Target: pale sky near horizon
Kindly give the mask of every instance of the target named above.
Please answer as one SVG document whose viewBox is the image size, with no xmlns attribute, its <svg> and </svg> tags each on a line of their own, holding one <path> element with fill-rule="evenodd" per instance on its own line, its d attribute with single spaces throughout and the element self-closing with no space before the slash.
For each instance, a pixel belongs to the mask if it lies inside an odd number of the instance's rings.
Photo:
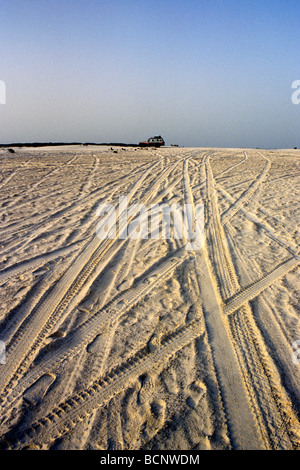
<svg viewBox="0 0 300 470">
<path fill-rule="evenodd" d="M 6 83 L 6 104 L 0 104 L 0 143 L 23 142 L 113 142 L 136 143 L 158 133 L 164 137 L 167 145 L 174 144 L 186 146 L 283 148 L 300 147 L 300 106 L 292 103 L 292 82 L 300 79 L 299 57 L 300 43 L 300 15 L 299 0 L 205 0 L 0 0 L 1 27 L 0 32 L 0 79 Z"/>
</svg>

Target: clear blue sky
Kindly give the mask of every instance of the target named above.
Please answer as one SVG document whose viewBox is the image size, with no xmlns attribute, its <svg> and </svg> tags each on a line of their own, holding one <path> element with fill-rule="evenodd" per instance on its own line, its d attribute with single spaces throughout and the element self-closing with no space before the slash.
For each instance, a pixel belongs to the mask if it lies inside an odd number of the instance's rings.
<svg viewBox="0 0 300 470">
<path fill-rule="evenodd" d="M 0 0 L 1 27 L 0 32 L 0 79 L 6 83 L 6 105 L 0 104 L 0 143 L 43 141 L 119 142 L 134 143 L 160 133 L 168 143 L 187 146 L 266 147 L 282 148 L 300 146 L 300 105 L 293 105 L 291 99 L 293 80 L 300 80 L 300 0 L 51 0 Z"/>
</svg>

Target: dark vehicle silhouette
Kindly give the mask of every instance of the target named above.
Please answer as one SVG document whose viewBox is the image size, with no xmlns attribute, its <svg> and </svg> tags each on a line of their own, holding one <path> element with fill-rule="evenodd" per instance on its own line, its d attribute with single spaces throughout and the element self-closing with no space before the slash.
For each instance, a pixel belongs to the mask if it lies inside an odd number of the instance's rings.
<svg viewBox="0 0 300 470">
<path fill-rule="evenodd" d="M 164 139 L 160 136 L 153 136 L 155 137 L 150 137 L 147 141 L 141 142 L 139 142 L 139 146 L 144 147 L 160 147 L 165 145 Z"/>
</svg>

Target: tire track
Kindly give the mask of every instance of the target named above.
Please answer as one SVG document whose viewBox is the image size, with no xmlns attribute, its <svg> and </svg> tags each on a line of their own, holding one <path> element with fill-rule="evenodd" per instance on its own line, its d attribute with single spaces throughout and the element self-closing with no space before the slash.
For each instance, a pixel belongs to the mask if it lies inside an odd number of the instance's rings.
<svg viewBox="0 0 300 470">
<path fill-rule="evenodd" d="M 276 448 L 291 449 L 299 444 L 299 427 L 290 401 L 281 383 L 281 375 L 276 368 L 273 358 L 268 353 L 265 342 L 249 303 L 245 303 L 234 314 L 227 317 L 233 342 L 240 366 L 241 371 L 251 404 L 264 444 L 264 449 L 272 449 Z M 230 236 L 231 246 L 236 259 L 240 259 L 239 250 Z M 249 276 L 243 264 L 239 264 L 243 277 Z M 273 322 L 268 322 L 268 334 L 272 335 L 271 326 Z M 278 344 L 275 346 L 277 352 Z"/>
<path fill-rule="evenodd" d="M 274 362 L 279 365 L 279 370 L 282 371 L 281 377 L 285 376 L 285 390 L 291 395 L 293 400 L 297 402 L 298 407 L 300 403 L 300 392 L 298 384 L 300 383 L 300 371 L 292 363 L 291 358 L 293 351 L 292 347 L 293 337 L 287 334 L 286 328 L 281 317 L 275 315 L 274 310 L 269 307 L 266 295 L 262 292 L 253 307 L 255 320 L 262 335 Z M 240 277 L 243 281 L 243 284 L 251 285 L 251 281 L 253 281 L 253 270 L 248 268 L 255 268 L 255 262 L 253 259 L 247 260 L 247 266 L 246 266 L 240 251 L 234 242 L 234 230 L 232 226 L 229 226 L 230 230 L 229 235 L 230 245 L 234 254 Z"/>
<path fill-rule="evenodd" d="M 292 244 L 289 242 L 278 237 L 276 231 L 268 224 L 264 222 L 258 217 L 247 209 L 241 207 L 241 211 L 246 218 L 252 222 L 259 228 L 263 229 L 268 237 L 269 237 L 276 242 L 282 246 L 294 255 L 296 255 L 299 250 L 297 246 Z M 234 204 L 236 201 L 232 196 L 219 185 L 216 186 L 219 192 L 230 202 Z"/>
<path fill-rule="evenodd" d="M 215 178 L 216 180 L 221 178 L 225 173 L 227 173 L 240 165 L 245 162 L 248 158 L 248 157 L 245 151 L 244 152 L 244 158 L 240 161 L 237 163 L 232 165 L 228 168 L 217 175 L 216 176 Z"/>
<path fill-rule="evenodd" d="M 229 324 L 233 342 L 239 361 L 241 373 L 247 390 L 253 412 L 264 443 L 263 447 L 265 450 L 277 448 L 282 438 L 277 431 L 284 425 L 284 449 L 292 449 L 298 439 L 290 424 L 290 418 L 295 417 L 290 404 L 280 384 L 280 377 L 277 370 L 274 368 L 263 345 L 261 335 L 252 318 L 252 312 L 248 305 L 242 307 L 235 315 L 229 317 Z"/>
<path fill-rule="evenodd" d="M 21 247 L 22 249 L 31 243 L 38 237 L 45 232 L 48 228 L 52 228 L 55 223 L 64 217 L 68 217 L 71 215 L 77 215 L 80 207 L 85 203 L 91 204 L 92 196 L 95 200 L 92 204 L 103 202 L 96 199 L 102 195 L 104 200 L 111 199 L 116 192 L 124 185 L 127 185 L 131 180 L 133 175 L 140 172 L 146 165 L 142 165 L 141 167 L 131 173 L 130 176 L 127 175 L 106 184 L 101 188 L 93 190 L 89 195 L 85 196 L 79 201 L 71 202 L 68 206 L 53 213 L 46 212 L 34 227 L 26 238 L 22 237 L 22 240 L 11 243 L 1 252 L 4 254 L 8 252 L 9 253 L 13 247 L 16 253 Z M 7 227 L 2 233 L 15 235 L 16 232 L 21 233 L 18 222 Z M 40 216 L 40 214 L 31 218 L 28 226 L 32 227 L 35 218 Z M 103 190 L 109 189 L 110 193 L 109 198 L 107 198 L 107 193 Z M 51 218 L 50 222 L 46 223 L 50 216 Z M 24 226 L 23 219 L 20 224 Z M 26 225 L 23 231 L 27 229 Z"/>
<path fill-rule="evenodd" d="M 31 361 L 39 344 L 42 343 L 49 330 L 48 324 L 51 322 L 51 329 L 73 297 L 77 294 L 94 268 L 113 241 L 108 239 L 102 243 L 96 235 L 77 258 L 73 264 L 55 285 L 50 293 L 40 307 L 31 315 L 25 328 L 20 331 L 7 347 L 6 366 L 0 377 L 0 389 L 3 390 L 15 373 L 22 375 Z M 130 200 L 139 188 L 148 175 L 157 164 L 157 162 L 150 166 L 133 186 L 127 197 Z M 165 175 L 163 172 L 161 178 Z"/>
<path fill-rule="evenodd" d="M 13 448 L 18 449 L 33 443 L 42 445 L 49 444 L 66 433 L 94 411 L 104 405 L 116 395 L 125 389 L 141 375 L 150 369 L 156 369 L 161 363 L 165 363 L 181 349 L 199 337 L 203 337 L 204 333 L 199 321 L 196 320 L 183 326 L 162 341 L 159 349 L 150 353 L 147 348 L 144 348 L 123 364 L 117 368 L 112 370 L 103 378 L 97 381 L 90 387 L 74 395 L 54 409 L 45 417 L 35 422 L 28 428 L 18 433 L 17 442 L 13 442 Z"/>
<path fill-rule="evenodd" d="M 201 251 L 196 251 L 194 264 L 195 276 L 201 296 L 202 304 L 207 332 L 212 352 L 216 374 L 224 407 L 231 439 L 234 449 L 261 449 L 262 445 L 260 433 L 256 424 L 248 398 L 231 338 L 222 309 L 222 303 L 213 276 L 205 245 Z M 207 240 L 208 246 L 212 244 L 211 250 L 217 255 L 212 257 L 215 263 L 223 263 L 222 267 L 214 265 L 215 269 L 218 269 L 218 279 L 226 288 L 225 293 L 233 288 L 232 274 L 228 272 L 228 255 L 224 248 L 221 227 L 215 195 L 212 172 L 207 158 L 205 162 L 206 166 L 207 199 L 208 211 Z M 237 282 L 234 277 L 235 285 Z"/>
<path fill-rule="evenodd" d="M 87 180 L 82 186 L 80 191 L 81 193 L 79 197 L 79 200 L 83 198 L 86 193 L 88 193 L 89 190 L 91 186 L 93 178 L 97 171 L 99 167 L 100 163 L 99 157 L 93 155 L 94 161 L 94 163 L 91 171 L 87 178 Z"/>
<path fill-rule="evenodd" d="M 225 321 L 234 350 L 239 362 L 239 370 L 246 388 L 250 405 L 261 439 L 267 449 L 279 446 L 277 431 L 284 422 L 285 448 L 292 448 L 298 445 L 298 427 L 293 425 L 297 420 L 292 410 L 291 404 L 281 384 L 280 377 L 272 360 L 266 350 L 260 333 L 253 318 L 253 314 L 247 302 L 257 293 L 294 266 L 297 260 L 292 258 L 254 285 L 241 292 L 237 279 L 234 283 L 234 287 L 239 289 L 238 293 L 234 294 L 223 307 L 223 313 L 227 314 L 228 322 Z M 228 315 L 229 308 L 236 311 L 235 315 Z M 222 272 L 221 270 L 218 277 L 221 281 Z M 229 282 L 225 278 L 222 282 Z"/>
<path fill-rule="evenodd" d="M 38 347 L 43 341 L 54 327 L 57 322 L 62 316 L 63 312 L 77 293 L 81 290 L 86 281 L 103 256 L 103 255 L 114 242 L 114 240 L 106 239 L 103 244 L 100 244 L 100 248 L 96 250 L 99 240 L 95 237 L 84 252 L 80 254 L 71 267 L 62 278 L 58 281 L 50 294 L 42 304 L 39 309 L 36 309 L 36 314 L 30 317 L 25 329 L 18 333 L 8 346 L 7 351 L 7 358 L 5 372 L 1 377 L 3 389 L 9 380 L 8 390 L 13 387 L 14 381 L 26 371 L 28 365 L 36 354 Z M 148 200 L 159 185 L 162 179 L 178 165 L 179 160 L 169 167 L 160 176 L 150 187 L 144 198 L 144 203 Z M 144 178 L 137 181 L 133 186 L 128 195 L 128 199 L 131 199 L 143 181 L 157 163 L 154 163 L 144 174 Z M 5 391 L 1 398 L 5 401 Z M 76 279 L 75 272 L 78 278 L 72 283 L 72 279 Z M 122 226 L 118 229 L 122 232 Z M 126 220 L 127 225 L 130 220 Z M 122 244 L 126 241 L 122 239 Z M 85 262 L 87 258 L 90 262 Z M 13 375 L 16 371 L 16 377 Z"/>
<path fill-rule="evenodd" d="M 241 209 L 254 193 L 266 177 L 270 169 L 271 165 L 271 161 L 267 158 L 260 154 L 267 162 L 264 169 L 262 171 L 250 185 L 241 195 L 221 216 L 221 223 L 224 225 Z"/>
<path fill-rule="evenodd" d="M 60 165 L 56 168 L 51 170 L 38 181 L 30 186 L 29 188 L 22 193 L 9 204 L 5 206 L 4 210 L 10 209 L 16 205 L 21 200 L 25 197 L 26 197 L 45 181 L 47 178 L 54 174 L 58 172 L 66 165 L 72 164 L 76 159 L 77 159 L 78 155 L 75 155 L 68 161 Z"/>
<path fill-rule="evenodd" d="M 5 270 L 0 271 L 0 283 L 3 283 L 12 278 L 28 271 L 34 271 L 48 262 L 57 258 L 68 254 L 78 249 L 78 241 L 69 245 L 44 254 L 42 254 L 28 260 L 24 260 L 16 265 L 11 266 Z"/>
<path fill-rule="evenodd" d="M 187 253 L 184 246 L 178 252 L 155 268 L 146 276 L 139 281 L 136 285 L 119 296 L 105 307 L 97 312 L 74 331 L 64 338 L 60 345 L 54 350 L 44 356 L 37 366 L 27 372 L 14 387 L 9 395 L 7 394 L 1 408 L 3 417 L 8 414 L 8 410 L 12 405 L 15 399 L 18 399 L 23 392 L 39 379 L 39 377 L 49 372 L 53 373 L 64 362 L 72 358 L 84 347 L 94 340 L 95 337 L 109 326 L 110 327 L 123 315 L 134 306 L 164 280 L 168 279 L 177 267 L 185 261 Z"/>
<path fill-rule="evenodd" d="M 299 265 L 300 261 L 299 257 L 292 257 L 282 263 L 278 266 L 272 271 L 257 281 L 245 288 L 237 292 L 233 297 L 226 300 L 224 307 L 224 314 L 229 315 L 233 313 L 245 304 L 256 297 L 267 288 L 279 279 L 280 279 L 297 266 Z"/>
<path fill-rule="evenodd" d="M 206 165 L 207 197 L 207 236 L 214 267 L 217 276 L 219 289 L 224 300 L 232 295 L 238 288 L 238 280 L 231 260 L 228 246 L 226 241 L 226 237 L 222 226 L 218 208 L 216 191 L 214 185 L 212 170 L 208 159 Z"/>
<path fill-rule="evenodd" d="M 136 219 L 136 215 L 138 220 L 139 210 L 139 205 L 140 203 L 145 205 L 152 197 L 156 192 L 161 183 L 164 179 L 180 162 L 175 162 L 160 175 L 145 191 L 141 201 L 138 197 L 132 206 L 135 206 L 133 211 L 128 218 L 123 220 L 123 214 L 119 214 L 119 219 L 123 225 L 118 227 L 120 237 L 115 237 L 115 233 L 110 237 L 109 232 L 107 238 L 103 241 L 106 244 L 105 251 L 101 244 L 99 250 L 95 252 L 95 257 L 93 263 L 94 266 L 90 273 L 89 278 L 82 288 L 80 293 L 82 298 L 85 296 L 89 288 L 97 277 L 101 274 L 103 270 L 117 253 L 121 249 L 128 239 L 129 234 L 127 232 L 130 223 L 134 222 Z M 66 309 L 65 312 L 56 323 L 61 323 L 69 312 Z M 76 306 L 69 303 L 69 310 Z M 56 324 L 53 323 L 52 328 Z"/>
<path fill-rule="evenodd" d="M 104 367 L 111 348 L 117 327 L 118 319 L 113 324 L 108 326 L 106 330 L 95 339 L 91 344 L 91 349 L 88 345 L 89 352 L 93 351 L 92 367 L 90 372 L 89 362 L 91 362 L 90 354 L 82 371 L 89 370 L 89 374 L 85 381 L 89 383 L 90 377 L 98 377 L 103 375 Z M 128 283 L 128 277 L 139 245 L 138 240 L 129 240 L 129 244 L 126 250 L 129 252 L 129 260 L 125 253 L 120 263 L 114 269 L 114 273 L 108 273 L 108 281 L 104 279 L 105 289 L 105 298 L 101 298 L 101 303 L 100 308 L 104 305 L 109 293 L 113 286 L 116 279 L 118 277 L 118 282 L 122 287 L 122 281 Z M 153 204 L 156 204 L 172 191 L 175 186 L 182 180 L 182 176 L 177 177 L 173 173 L 173 183 L 166 179 L 164 183 L 164 189 L 153 199 L 149 201 Z M 80 428 L 80 433 L 82 433 L 81 446 L 82 448 L 88 439 L 96 419 L 97 419 L 98 414 L 95 410 L 91 416 L 86 426 L 83 422 Z M 77 361 L 78 363 L 83 359 L 81 354 Z M 169 162 L 164 158 L 164 164 Z M 124 262 L 127 258 L 129 262 Z"/>
<path fill-rule="evenodd" d="M 103 186 L 102 188 L 96 189 L 89 194 L 85 196 L 80 200 L 72 201 L 68 206 L 49 214 L 49 212 L 45 213 L 41 219 L 38 214 L 39 219 L 37 223 L 27 236 L 26 238 L 22 237 L 21 241 L 13 239 L 2 251 L 2 254 L 10 253 L 13 247 L 15 253 L 34 242 L 34 240 L 44 234 L 48 229 L 53 228 L 54 224 L 60 221 L 63 217 L 67 217 L 78 214 L 79 207 L 84 203 L 91 203 L 92 197 L 95 200 L 93 204 L 97 203 L 97 198 L 102 195 L 103 199 L 107 200 L 107 193 L 104 191 L 106 187 L 111 191 L 109 196 L 110 200 L 116 192 L 120 190 L 121 184 L 125 185 L 132 179 L 132 175 L 140 172 L 142 170 L 131 172 L 130 176 L 127 175 Z M 15 223 L 12 229 L 2 232 L 4 233 L 11 233 L 14 235 L 16 232 L 21 233 L 18 229 L 20 224 Z M 23 227 L 24 223 L 23 218 L 20 223 Z M 29 226 L 31 227 L 33 223 L 32 218 Z M 50 216 L 51 220 L 47 222 Z"/>
<path fill-rule="evenodd" d="M 11 174 L 6 177 L 0 184 L 0 190 L 13 178 L 18 174 L 31 162 L 32 158 L 31 158 L 19 168 L 15 170 L 13 170 Z"/>
<path fill-rule="evenodd" d="M 32 445 L 49 447 L 54 440 L 63 436 L 80 423 L 74 434 L 75 439 L 63 439 L 62 444 L 58 443 L 58 447 L 81 446 L 83 441 L 77 437 L 82 436 L 88 443 L 105 446 L 106 423 L 95 422 L 94 419 L 105 418 L 105 414 L 101 410 L 102 404 L 115 403 L 116 409 L 116 420 L 119 424 L 112 445 L 119 442 L 122 447 L 122 434 L 119 407 L 123 407 L 127 399 L 131 389 L 126 392 L 126 387 L 131 385 L 132 381 L 137 381 L 135 388 L 136 394 L 135 402 L 138 398 L 138 389 L 143 376 L 155 367 L 161 368 L 166 366 L 163 360 L 158 364 L 151 365 L 141 373 L 137 373 L 136 377 L 130 376 L 129 385 L 119 381 L 120 374 L 113 374 L 119 370 L 118 364 L 126 358 L 130 356 L 120 367 L 130 366 L 132 360 L 138 359 L 137 347 L 135 342 L 130 338 L 130 333 L 116 330 L 123 319 L 122 328 L 126 321 L 128 311 L 142 300 L 142 308 L 149 294 L 155 294 L 154 288 L 160 287 L 157 294 L 161 295 L 162 283 L 173 277 L 174 270 L 189 258 L 192 262 L 187 264 L 185 277 L 179 276 L 180 280 L 175 276 L 174 282 L 167 281 L 167 301 L 176 280 L 183 291 L 177 294 L 177 283 L 174 289 L 175 303 L 169 308 L 175 307 L 175 312 L 170 313 L 166 316 L 164 311 L 158 315 L 166 321 L 167 331 L 172 330 L 178 323 L 178 314 L 182 325 L 183 317 L 188 324 L 197 316 L 201 332 L 199 315 L 204 320 L 206 331 L 197 341 L 195 348 L 189 346 L 188 352 L 184 351 L 183 356 L 196 353 L 196 349 L 199 348 L 199 361 L 194 363 L 200 375 L 206 378 L 206 372 L 210 389 L 210 394 L 204 407 L 211 405 L 214 412 L 214 417 L 210 425 L 213 433 L 211 442 L 212 446 L 230 446 L 225 425 L 227 425 L 232 448 L 245 450 L 257 448 L 272 449 L 276 448 L 291 449 L 299 446 L 299 423 L 290 403 L 295 403 L 286 382 L 283 379 L 284 365 L 289 359 L 291 343 L 287 351 L 283 351 L 284 345 L 289 336 L 295 329 L 296 320 L 292 317 L 284 326 L 284 318 L 280 318 L 275 334 L 272 325 L 272 315 L 274 324 L 278 321 L 281 310 L 277 315 L 274 309 L 270 308 L 270 303 L 263 302 L 266 284 L 275 282 L 282 277 L 288 263 L 294 259 L 299 260 L 296 255 L 297 251 L 291 251 L 292 242 L 285 242 L 284 236 L 278 235 L 272 227 L 245 209 L 243 203 L 237 212 L 248 213 L 260 229 L 262 224 L 272 240 L 272 234 L 280 245 L 288 248 L 293 256 L 256 281 L 251 273 L 246 272 L 254 259 L 250 259 L 250 265 L 245 265 L 236 241 L 232 235 L 233 225 L 228 221 L 222 226 L 216 188 L 226 198 L 224 191 L 215 181 L 209 159 L 209 155 L 204 156 L 200 164 L 193 159 L 192 155 L 185 151 L 180 154 L 181 158 L 172 166 L 174 160 L 168 157 L 169 161 L 163 156 L 163 165 L 159 168 L 160 160 L 154 170 L 159 172 L 160 181 L 156 182 L 154 174 L 146 178 L 133 198 L 133 202 L 140 203 L 146 201 L 148 205 L 154 201 L 162 201 L 169 204 L 175 201 L 192 205 L 192 216 L 188 220 L 188 235 L 194 229 L 195 219 L 195 201 L 201 203 L 200 193 L 206 204 L 206 244 L 201 251 L 197 250 L 192 254 L 186 253 L 186 246 L 181 250 L 184 254 L 181 262 L 170 270 L 166 264 L 168 257 L 161 263 L 162 257 L 168 249 L 174 249 L 174 240 L 166 242 L 158 249 L 155 244 L 146 242 L 142 244 L 139 253 L 139 263 L 145 265 L 143 275 L 119 290 L 122 293 L 111 299 L 112 288 L 117 286 L 117 278 L 126 275 L 124 260 L 119 253 L 124 253 L 120 250 L 130 239 L 118 240 L 112 240 L 108 243 L 102 241 L 91 255 L 90 259 L 84 260 L 91 268 L 89 272 L 85 271 L 85 279 L 81 285 L 76 285 L 76 281 L 81 279 L 76 276 L 61 299 L 50 315 L 45 326 L 41 331 L 42 335 L 33 341 L 33 345 L 37 349 L 31 354 L 29 350 L 25 354 L 26 369 L 22 370 L 22 363 L 16 370 L 9 379 L 3 393 L 2 414 L 3 418 L 2 434 L 8 443 L 8 447 L 21 448 Z M 115 331 L 121 338 L 122 348 L 128 342 L 133 350 L 123 353 L 123 358 L 116 361 L 111 355 L 109 362 L 114 368 L 107 373 L 105 378 L 114 382 L 114 387 L 101 397 L 107 397 L 106 401 L 100 400 L 100 413 L 97 413 L 98 408 L 95 400 L 86 395 L 87 391 L 94 388 L 96 382 L 102 386 L 103 376 L 107 355 L 110 350 Z M 103 279 L 106 291 L 106 299 L 100 303 L 91 302 L 87 296 L 89 288 L 94 289 L 94 282 L 100 283 L 99 275 L 104 271 Z M 56 340 L 51 343 L 51 353 L 43 346 L 47 343 L 46 334 L 56 329 L 63 320 L 67 318 L 67 327 L 68 333 L 63 338 L 58 336 Z M 150 403 L 147 403 L 147 412 L 143 411 L 137 424 L 136 437 L 139 433 L 138 428 L 148 433 L 148 417 L 153 425 L 155 420 L 150 409 Z M 168 418 L 164 412 L 162 423 L 162 434 L 158 440 L 153 442 L 154 446 L 163 442 L 168 428 L 168 423 L 172 423 L 172 414 L 177 406 L 172 404 L 169 410 L 169 402 L 165 400 L 167 404 L 167 414 L 171 416 L 171 421 L 164 421 Z M 27 402 L 28 397 L 33 397 L 32 405 L 38 395 L 43 400 L 40 407 L 33 411 L 27 413 L 21 405 L 21 399 Z M 179 409 L 178 418 L 182 419 L 186 409 L 185 395 L 182 391 L 176 399 Z M 153 343 L 153 348 L 148 341 L 147 348 L 143 348 L 148 355 L 160 350 L 160 341 Z M 84 314 L 74 314 L 73 308 L 86 299 L 86 310 Z M 55 378 L 55 373 L 58 379 L 44 400 L 43 398 L 47 392 L 46 388 L 41 391 L 41 386 L 49 384 L 49 376 L 53 382 Z M 149 300 L 149 307 L 151 311 L 151 319 L 155 319 L 155 304 L 153 295 Z M 82 186 L 86 185 L 91 188 L 93 168 L 89 174 L 84 173 L 85 182 Z M 149 254 L 155 257 L 160 253 L 160 266 L 156 262 L 149 268 Z M 212 167 L 217 169 L 226 166 L 225 160 L 220 161 L 220 156 L 217 152 L 217 161 Z M 127 429 L 130 437 L 135 420 L 139 416 L 133 414 L 129 419 L 133 422 L 128 424 Z M 176 380 L 183 380 L 182 387 L 186 388 L 189 379 L 180 373 Z M 116 272 L 111 274 L 105 269 L 110 262 L 115 263 Z M 187 295 L 188 305 L 176 313 L 176 309 Z M 287 295 L 283 287 L 278 293 L 281 303 L 285 301 Z M 81 360 L 80 367 L 82 371 L 87 366 L 84 377 L 79 377 L 80 371 L 77 365 L 81 358 L 86 360 L 86 365 Z M 233 312 L 226 313 L 226 306 L 232 302 L 236 302 Z M 133 218 L 127 221 L 127 226 L 139 218 L 138 214 L 132 214 Z M 229 195 L 227 199 L 232 205 L 241 198 L 235 199 Z M 28 318 L 37 312 L 31 308 L 25 307 L 29 313 Z M 100 441 L 95 440 L 95 433 L 100 430 L 101 434 Z M 183 198 L 178 187 L 181 180 L 183 187 Z M 205 345 L 201 346 L 203 335 L 208 336 Z M 295 377 L 290 377 L 295 389 L 297 382 Z M 137 444 L 144 445 L 145 440 L 137 438 Z M 183 180 L 178 174 L 179 164 L 182 170 Z M 69 385 L 65 394 L 63 389 L 67 380 Z M 93 356 L 96 360 L 95 368 L 91 367 Z M 291 274 L 291 287 L 295 281 L 295 276 Z M 209 366 L 204 357 L 209 352 Z M 157 382 L 156 396 L 161 392 Z M 191 190 L 198 190 L 196 199 Z M 75 393 L 74 388 L 77 375 L 78 380 L 75 386 L 79 392 Z M 274 244 L 269 242 L 269 247 L 273 252 Z M 37 304 L 39 308 L 47 297 L 48 292 L 41 303 Z M 167 303 L 162 302 L 163 309 L 167 309 Z M 150 431 L 148 446 L 153 436 Z M 201 369 L 202 365 L 207 369 L 205 374 Z M 58 280 L 62 274 L 62 269 L 59 275 L 55 274 Z M 245 274 L 242 281 L 241 273 L 244 269 Z M 224 207 L 225 200 L 221 200 L 221 207 Z M 198 173 L 200 184 L 196 186 Z M 158 275 L 154 272 L 156 268 L 160 269 Z M 49 275 L 45 279 L 49 287 Z M 252 299 L 253 292 L 252 287 L 257 296 Z M 216 421 L 222 419 L 219 428 Z M 195 445 L 192 439 L 187 445 Z M 68 297 L 69 287 L 73 293 Z M 246 289 L 240 287 L 241 280 Z M 214 402 L 213 398 L 218 398 L 219 403 Z M 23 419 L 27 420 L 25 425 L 21 424 Z M 231 166 L 243 163 L 245 159 Z M 251 183 L 249 189 L 261 174 Z M 94 394 L 98 396 L 99 386 Z M 133 316 L 130 324 L 137 319 Z M 121 168 L 121 164 L 116 164 L 116 168 Z M 281 341 L 279 347 L 277 341 L 278 337 Z M 61 263 L 58 267 L 66 269 Z M 127 318 L 130 323 L 131 312 Z M 87 314 L 89 319 L 83 323 Z M 121 416 L 122 421 L 129 418 Z M 85 270 L 86 264 L 79 269 Z M 114 342 L 113 347 L 117 347 L 118 343 Z M 173 439 L 179 438 L 178 432 Z M 84 194 L 81 202 L 87 198 Z M 149 288 L 148 293 L 142 289 Z M 247 294 L 242 298 L 245 289 Z M 143 426 L 143 418 L 145 422 L 145 430 Z M 125 438 L 124 445 L 129 442 Z M 291 265 L 288 270 L 296 267 Z M 168 189 L 172 183 L 172 190 Z M 75 282 L 75 291 L 72 290 Z M 60 312 L 57 316 L 51 315 Z M 73 316 L 67 317 L 71 312 Z M 67 378 L 70 370 L 71 376 Z M 95 383 L 90 382 L 96 378 Z M 220 412 L 217 417 L 216 410 Z M 113 399 L 118 394 L 117 400 Z M 170 196 L 168 202 L 166 196 Z M 256 267 L 255 272 L 260 271 Z M 272 278 L 276 270 L 276 276 Z M 272 331 L 268 331 L 269 325 Z M 247 188 L 243 194 L 248 192 Z M 62 305 L 65 298 L 66 303 Z M 122 229 L 122 224 L 118 229 Z M 212 376 L 214 381 L 212 385 Z M 85 247 L 89 246 L 88 242 Z"/>
<path fill-rule="evenodd" d="M 87 347 L 82 349 L 75 361 L 73 368 L 74 373 L 68 374 L 67 380 L 68 384 L 64 389 L 63 397 L 72 393 L 74 388 L 73 382 L 74 376 L 80 374 L 82 380 L 84 375 L 85 384 L 89 385 L 91 381 L 91 377 L 99 377 L 103 375 L 105 363 L 109 354 L 113 341 L 118 322 L 117 319 L 113 326 L 109 323 L 104 331 L 99 334 Z M 108 271 L 103 275 L 100 286 L 101 292 L 101 296 L 93 296 L 89 295 L 89 300 L 92 304 L 94 309 L 96 304 L 98 313 L 108 302 L 108 300 L 118 277 L 122 271 L 121 280 L 127 279 L 127 274 L 130 270 L 139 244 L 139 240 L 130 240 L 125 250 L 117 264 L 114 268 Z M 88 438 L 89 434 L 88 430 L 93 424 L 96 413 L 89 420 L 88 426 L 83 427 L 83 434 Z M 79 310 L 86 312 L 85 308 Z"/>
</svg>

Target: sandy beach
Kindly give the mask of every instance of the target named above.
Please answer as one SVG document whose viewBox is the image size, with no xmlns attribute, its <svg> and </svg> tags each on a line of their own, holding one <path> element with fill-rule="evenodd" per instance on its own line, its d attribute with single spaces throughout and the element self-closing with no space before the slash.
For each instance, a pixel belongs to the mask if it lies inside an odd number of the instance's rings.
<svg viewBox="0 0 300 470">
<path fill-rule="evenodd" d="M 1 447 L 5 449 L 155 450 L 300 449 L 300 391 L 299 240 L 300 150 L 276 150 L 223 148 L 146 148 L 73 145 L 54 147 L 0 149 L 1 180 L 0 337 L 4 350 L 0 367 Z M 191 228 L 195 228 L 197 207 L 204 206 L 203 237 L 199 246 L 189 246 L 188 235 L 176 236 L 176 228 L 171 218 L 168 236 L 137 237 L 134 229 L 138 214 L 137 203 L 147 209 L 157 205 L 191 207 Z M 124 232 L 100 238 L 98 230 L 105 227 L 99 208 L 105 205 L 120 216 L 122 196 L 131 208 L 127 219 L 117 220 L 117 229 Z M 159 218 L 159 229 L 163 229 L 164 219 Z"/>
</svg>

